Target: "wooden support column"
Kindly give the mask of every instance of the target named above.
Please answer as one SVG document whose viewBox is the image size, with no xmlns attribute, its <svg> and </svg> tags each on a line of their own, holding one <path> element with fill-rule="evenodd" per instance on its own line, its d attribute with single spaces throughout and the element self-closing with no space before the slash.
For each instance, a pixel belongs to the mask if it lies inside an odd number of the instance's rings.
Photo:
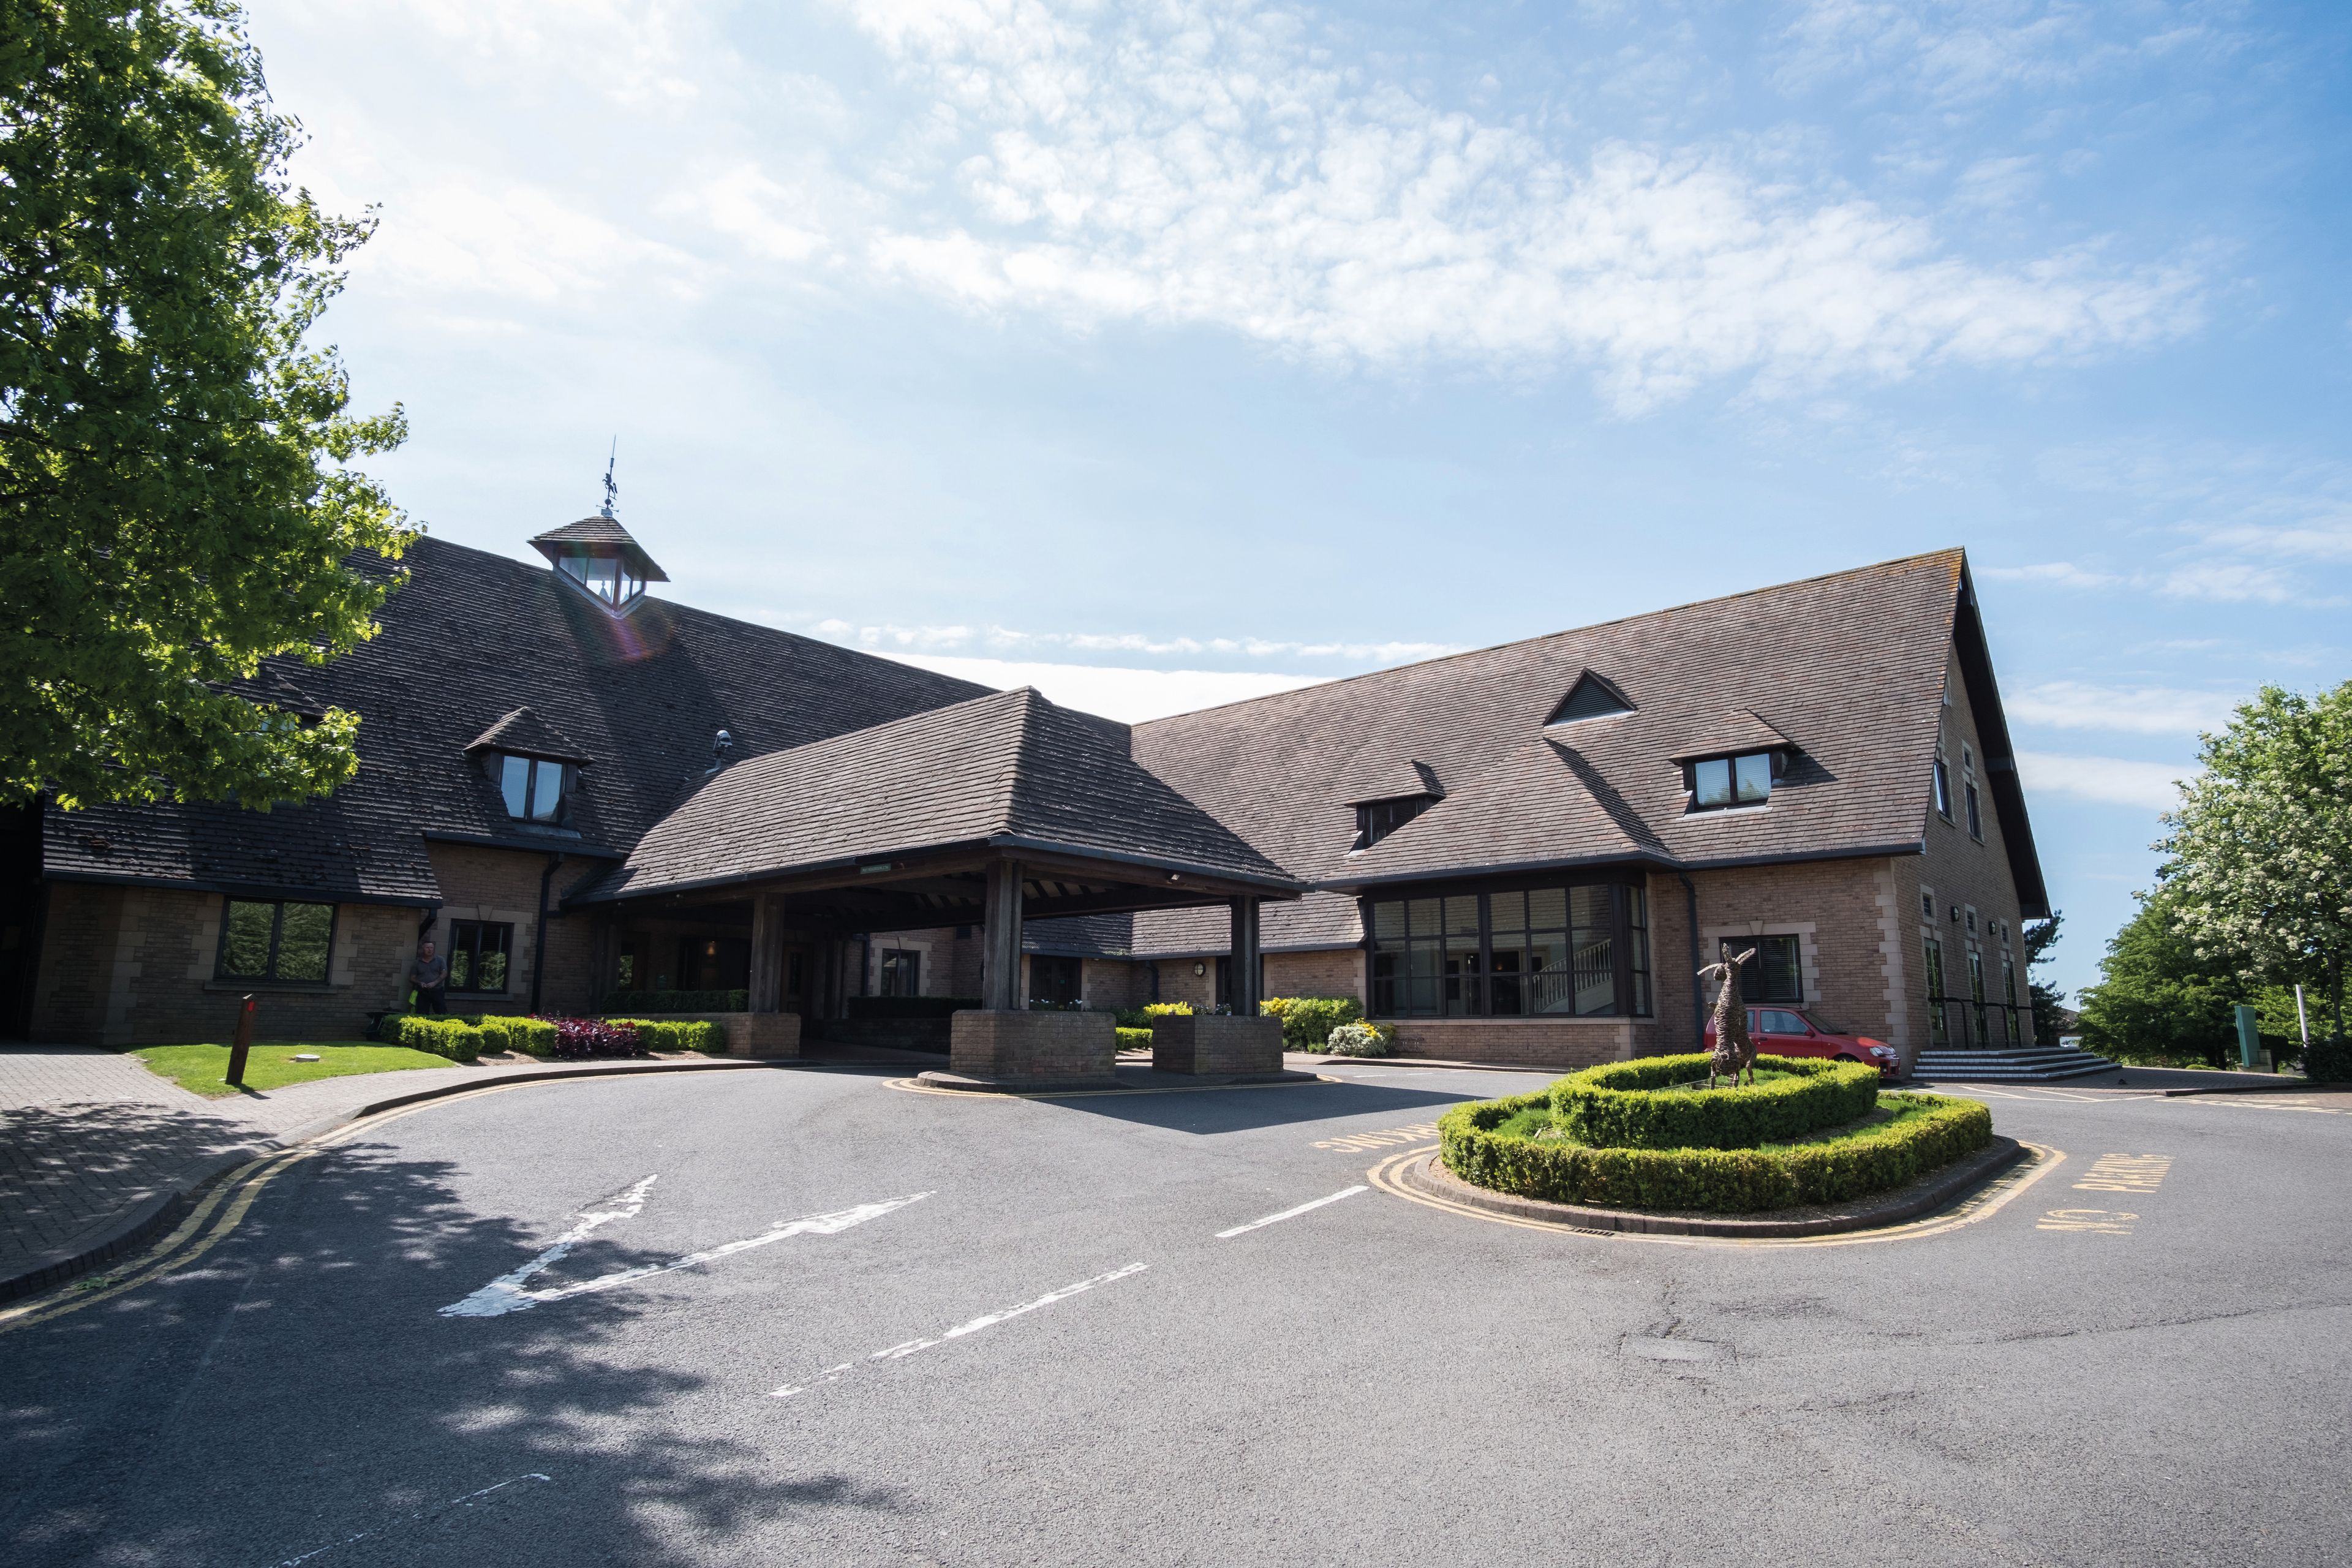
<svg viewBox="0 0 2352 1568">
<path fill-rule="evenodd" d="M 1254 897 L 1241 897 L 1231 900 L 1230 1003 L 1234 1016 L 1257 1017 L 1261 997 L 1260 900 Z"/>
<path fill-rule="evenodd" d="M 783 962 L 782 931 L 783 900 L 781 894 L 763 892 L 753 895 L 749 980 L 749 1010 L 754 1013 L 780 1012 L 782 1001 Z"/>
<path fill-rule="evenodd" d="M 983 908 L 982 1007 L 993 1011 L 1021 1011 L 1026 1001 L 1020 996 L 1021 937 L 1023 912 L 1023 868 L 1017 860 L 997 860 L 988 865 Z"/>
</svg>

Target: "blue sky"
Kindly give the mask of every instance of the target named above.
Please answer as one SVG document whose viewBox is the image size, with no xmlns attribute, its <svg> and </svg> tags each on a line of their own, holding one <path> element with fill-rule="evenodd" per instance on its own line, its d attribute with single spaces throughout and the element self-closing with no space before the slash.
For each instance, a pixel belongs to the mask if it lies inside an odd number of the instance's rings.
<svg viewBox="0 0 2352 1568">
<path fill-rule="evenodd" d="M 2352 578 L 2352 11 L 2228 5 L 1997 3 L 1290 7 L 880 0 L 793 6 L 592 0 L 270 0 L 251 14 L 278 99 L 310 132 L 297 175 L 339 209 L 378 208 L 382 225 L 329 321 L 363 405 L 404 404 L 414 437 L 379 472 L 435 535 L 522 556 L 527 534 L 594 510 L 608 441 L 618 436 L 621 514 L 694 603 L 1135 719 L 1955 543 L 1973 558 L 2053 896 L 2070 918 L 2057 977 L 2078 986 L 2152 872 L 2158 814 L 2206 729 L 2264 680 L 2309 689 L 2344 679 Z"/>
</svg>

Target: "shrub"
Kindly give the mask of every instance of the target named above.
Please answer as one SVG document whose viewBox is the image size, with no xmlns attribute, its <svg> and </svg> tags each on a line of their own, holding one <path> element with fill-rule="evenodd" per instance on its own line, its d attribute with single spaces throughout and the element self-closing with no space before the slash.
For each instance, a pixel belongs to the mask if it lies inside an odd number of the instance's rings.
<svg viewBox="0 0 2352 1568">
<path fill-rule="evenodd" d="M 485 1043 L 482 1029 L 457 1017 L 397 1014 L 383 1020 L 390 1043 L 446 1057 L 455 1062 L 468 1063 L 478 1060 Z"/>
<path fill-rule="evenodd" d="M 1186 1002 L 1148 1004 L 1139 1011 L 1146 1017 L 1167 1016 L 1191 1016 L 1195 1010 Z"/>
<path fill-rule="evenodd" d="M 587 1018 L 564 1018 L 552 1021 L 557 1034 L 551 1053 L 555 1059 L 576 1060 L 595 1058 L 640 1057 L 647 1054 L 635 1027 Z"/>
<path fill-rule="evenodd" d="M 691 1050 L 714 1055 L 725 1054 L 728 1046 L 724 1026 L 712 1020 L 654 1020 L 614 1017 L 603 1020 L 608 1026 L 634 1031 L 636 1043 L 647 1051 Z"/>
<path fill-rule="evenodd" d="M 618 991 L 606 995 L 600 1010 L 606 1015 L 744 1012 L 749 1010 L 747 989 L 698 991 Z"/>
<path fill-rule="evenodd" d="M 485 1049 L 514 1051 L 544 1059 L 551 1056 L 557 1034 L 555 1026 L 547 1020 L 528 1016 L 494 1015 L 482 1017 L 478 1026 L 482 1034 Z"/>
<path fill-rule="evenodd" d="M 1148 1029 L 1151 1026 L 1150 1016 L 1143 1007 L 1114 1010 L 1113 1016 L 1115 1027 L 1123 1030 Z"/>
<path fill-rule="evenodd" d="M 1118 1027 L 1116 1031 L 1118 1048 L 1123 1050 L 1149 1050 L 1154 1046 L 1152 1031 L 1149 1028 Z"/>
<path fill-rule="evenodd" d="M 1874 1067 L 1811 1058 L 1758 1058 L 1759 1066 L 1791 1076 L 1729 1089 L 1689 1089 L 1672 1088 L 1706 1073 L 1711 1058 L 1694 1053 L 1608 1064 L 1560 1079 L 1549 1090 L 1552 1112 L 1561 1131 L 1579 1142 L 1601 1148 L 1680 1149 L 1741 1149 L 1790 1140 L 1866 1116 L 1876 1102 L 1879 1076 Z"/>
<path fill-rule="evenodd" d="M 1329 1054 L 1338 1056 L 1376 1058 L 1388 1056 L 1392 1049 L 1395 1031 L 1393 1026 L 1360 1020 L 1340 1025 L 1329 1033 L 1326 1047 Z"/>
<path fill-rule="evenodd" d="M 1327 1042 L 1334 1028 L 1360 1021 L 1363 1016 L 1360 1005 L 1354 998 L 1297 997 L 1268 999 L 1261 1004 L 1261 1014 L 1281 1019 L 1286 1048 L 1307 1052 L 1325 1051 Z"/>
<path fill-rule="evenodd" d="M 2315 1083 L 2352 1081 L 2352 1043 L 2314 1037 L 2304 1053 L 2304 1068 L 2307 1079 Z"/>
<path fill-rule="evenodd" d="M 1456 1106 L 1439 1119 L 1443 1159 L 1453 1173 L 1477 1185 L 1548 1201 L 1619 1207 L 1741 1213 L 1842 1201 L 1890 1190 L 1985 1146 L 1992 1138 L 1990 1110 L 1979 1102 L 1923 1093 L 1888 1097 L 1897 1117 L 1885 1124 L 1820 1143 L 1762 1150 L 1601 1148 L 1559 1140 L 1514 1136 L 1494 1131 L 1516 1116 L 1548 1103 L 1545 1091 L 1496 1100 Z"/>
</svg>

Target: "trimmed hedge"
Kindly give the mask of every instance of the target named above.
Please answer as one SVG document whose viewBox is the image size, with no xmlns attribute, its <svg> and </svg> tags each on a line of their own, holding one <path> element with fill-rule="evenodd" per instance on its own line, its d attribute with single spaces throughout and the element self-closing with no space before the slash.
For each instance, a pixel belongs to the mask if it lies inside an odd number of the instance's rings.
<svg viewBox="0 0 2352 1568">
<path fill-rule="evenodd" d="M 1553 1117 L 1560 1131 L 1579 1142 L 1600 1148 L 1679 1149 L 1741 1149 L 1790 1141 L 1868 1115 L 1876 1101 L 1880 1074 L 1872 1067 L 1812 1058 L 1759 1057 L 1757 1065 L 1791 1076 L 1728 1089 L 1688 1089 L 1672 1088 L 1706 1073 L 1711 1058 L 1706 1054 L 1690 1054 L 1607 1064 L 1560 1079 L 1549 1090 Z"/>
<path fill-rule="evenodd" d="M 608 1015 L 744 1012 L 749 1010 L 747 989 L 698 991 L 617 991 L 605 996 L 601 1011 Z"/>
<path fill-rule="evenodd" d="M 478 1022 L 485 1049 L 514 1051 L 544 1059 L 551 1057 L 557 1033 L 556 1025 L 545 1019 L 518 1016 L 484 1016 Z"/>
<path fill-rule="evenodd" d="M 1149 1028 L 1116 1027 L 1117 1047 L 1122 1050 L 1150 1050 L 1153 1045 L 1153 1032 Z"/>
<path fill-rule="evenodd" d="M 388 1043 L 436 1054 L 463 1064 L 477 1061 L 486 1043 L 482 1028 L 460 1017 L 416 1015 L 387 1015 L 380 1026 L 380 1035 Z"/>
<path fill-rule="evenodd" d="M 612 1017 L 602 1021 L 610 1026 L 634 1030 L 636 1044 L 649 1051 L 691 1050 L 713 1055 L 724 1055 L 728 1047 L 724 1026 L 710 1020 L 659 1020 Z"/>
<path fill-rule="evenodd" d="M 1986 1146 L 1993 1137 L 1990 1110 L 1980 1102 L 1924 1093 L 1889 1097 L 1893 1104 L 1926 1107 L 1888 1124 L 1826 1142 L 1764 1150 L 1601 1148 L 1578 1143 L 1500 1134 L 1492 1130 L 1525 1110 L 1548 1104 L 1548 1090 L 1455 1107 L 1439 1118 L 1443 1160 L 1454 1174 L 1479 1186 L 1547 1201 L 1629 1208 L 1743 1213 L 1843 1201 L 1893 1189 Z"/>
<path fill-rule="evenodd" d="M 1304 1052 L 1323 1052 L 1333 1029 L 1363 1019 L 1361 1005 L 1353 998 L 1338 997 L 1268 998 L 1260 1004 L 1261 1014 L 1280 1018 L 1286 1048 Z"/>
</svg>

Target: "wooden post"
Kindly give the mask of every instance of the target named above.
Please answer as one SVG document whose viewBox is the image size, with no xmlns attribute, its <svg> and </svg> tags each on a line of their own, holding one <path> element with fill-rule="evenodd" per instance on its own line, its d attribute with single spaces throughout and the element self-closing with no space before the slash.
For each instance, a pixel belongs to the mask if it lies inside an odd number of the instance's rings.
<svg viewBox="0 0 2352 1568">
<path fill-rule="evenodd" d="M 982 1008 L 995 1011 L 1022 1010 L 1026 999 L 1020 997 L 1021 935 L 1024 900 L 1022 866 L 1015 860 L 999 860 L 989 864 L 984 898 Z"/>
<path fill-rule="evenodd" d="M 256 996 L 250 993 L 240 997 L 238 1019 L 225 1081 L 232 1086 L 242 1087 L 247 1063 L 256 1005 Z"/>
<path fill-rule="evenodd" d="M 781 1010 L 782 995 L 782 898 L 779 894 L 764 892 L 753 896 L 748 1006 L 752 1013 L 773 1013 Z"/>
<path fill-rule="evenodd" d="M 1255 1017 L 1259 1013 L 1261 982 L 1259 900 L 1254 897 L 1241 897 L 1231 900 L 1231 1006 L 1234 1016 Z"/>
</svg>

